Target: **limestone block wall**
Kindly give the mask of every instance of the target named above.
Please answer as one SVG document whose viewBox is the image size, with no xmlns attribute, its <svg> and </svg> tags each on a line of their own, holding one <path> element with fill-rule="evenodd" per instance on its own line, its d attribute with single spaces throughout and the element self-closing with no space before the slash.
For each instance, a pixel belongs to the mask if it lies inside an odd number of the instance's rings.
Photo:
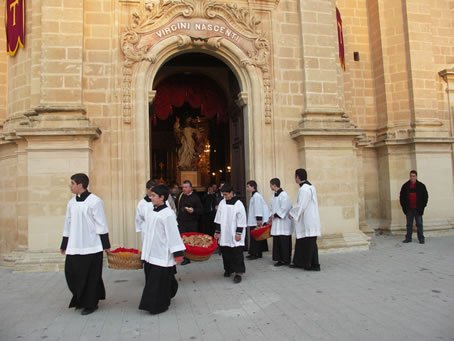
<svg viewBox="0 0 454 341">
<path fill-rule="evenodd" d="M 368 15 L 367 1 L 347 0 L 337 1 L 337 6 L 341 14 L 343 25 L 344 51 L 346 67 L 344 74 L 344 81 L 345 111 L 356 125 L 362 128 L 370 139 L 374 139 L 377 126 L 377 116 L 374 93 L 374 84 L 370 43 L 370 36 L 369 31 L 374 29 L 372 26 L 375 19 Z M 354 52 L 359 52 L 359 61 L 354 61 Z M 372 25 L 368 24 L 370 19 Z"/>
<path fill-rule="evenodd" d="M 89 173 L 89 161 L 87 157 L 85 140 L 72 137 L 41 137 L 28 137 L 27 142 L 27 166 L 28 182 L 33 185 L 27 189 L 28 203 L 28 251 L 42 250 L 55 249 L 60 245 L 66 210 L 66 204 L 73 194 L 69 191 L 70 176 L 78 172 Z"/>
<path fill-rule="evenodd" d="M 126 128 L 121 121 L 121 113 L 119 103 L 121 92 L 120 70 L 121 66 L 121 56 L 118 47 L 119 33 L 118 19 L 121 15 L 119 1 L 94 1 L 84 0 L 83 51 L 81 51 L 83 59 L 82 84 L 82 100 L 88 116 L 93 125 L 100 128 L 103 134 L 92 145 L 93 151 L 91 159 L 90 177 L 92 182 L 92 190 L 104 200 L 107 221 L 112 235 L 118 243 L 122 243 L 123 237 L 119 234 L 120 227 L 124 224 L 131 225 L 122 220 L 123 210 L 121 203 L 123 199 L 122 195 L 126 190 L 122 184 L 122 169 L 120 160 L 127 156 L 122 153 L 120 137 L 122 129 Z"/>
<path fill-rule="evenodd" d="M 8 253 L 15 249 L 17 245 L 18 233 L 17 229 L 18 223 L 18 207 L 16 203 L 18 199 L 17 186 L 17 182 L 20 181 L 17 177 L 18 171 L 17 167 L 16 144 L 0 145 L 0 168 L 2 171 L 2 175 L 0 178 L 0 202 L 2 203 L 0 206 L 0 260 Z"/>
<path fill-rule="evenodd" d="M 0 56 L 0 134 L 1 132 L 2 121 L 7 118 L 7 87 L 8 77 L 7 79 L 8 72 L 7 67 L 8 69 L 8 57 L 6 53 L 1 53 Z M 2 29 L 0 32 L 0 46 L 6 46 L 6 31 Z M 5 12 L 1 10 L 0 17 L 0 22 L 4 23 L 5 17 Z"/>
<path fill-rule="evenodd" d="M 29 0 L 26 3 L 26 13 L 25 48 L 19 48 L 15 57 L 8 59 L 8 99 L 7 108 L 8 116 L 19 113 L 22 113 L 31 108 L 31 86 L 32 72 L 32 52 L 35 48 L 33 46 L 33 42 L 39 31 L 39 25 L 37 22 L 40 12 L 38 2 L 33 2 Z M 32 22 L 37 24 L 37 26 L 33 27 Z"/>
<path fill-rule="evenodd" d="M 437 73 L 442 70 L 447 69 L 452 69 L 454 66 L 454 19 L 453 15 L 454 9 L 454 3 L 447 1 L 434 1 L 430 9 L 432 20 L 432 27 L 431 32 L 433 36 L 433 59 L 434 63 L 433 67 Z M 441 77 L 435 77 L 435 85 L 437 94 L 438 110 L 443 116 L 443 120 L 447 121 L 451 120 L 451 136 L 454 136 L 454 132 L 452 122 L 453 118 L 447 106 L 447 101 L 446 84 L 442 81 Z"/>
<path fill-rule="evenodd" d="M 297 157 L 291 158 L 287 156 L 297 154 L 297 146 L 290 138 L 288 133 L 295 127 L 300 119 L 304 109 L 304 77 L 301 40 L 301 17 L 298 11 L 299 1 L 282 1 L 273 12 L 273 24 L 270 32 L 273 36 L 273 56 L 274 100 L 272 128 L 274 137 L 267 146 L 272 150 L 267 153 L 268 157 L 265 164 L 269 171 L 269 176 L 262 185 L 266 193 L 265 197 L 268 202 L 272 193 L 269 188 L 269 180 L 274 177 L 280 178 L 282 187 L 288 192 L 292 200 L 295 200 L 298 189 L 294 181 L 294 170 L 302 166 Z M 274 154 L 274 159 L 269 158 Z"/>
</svg>

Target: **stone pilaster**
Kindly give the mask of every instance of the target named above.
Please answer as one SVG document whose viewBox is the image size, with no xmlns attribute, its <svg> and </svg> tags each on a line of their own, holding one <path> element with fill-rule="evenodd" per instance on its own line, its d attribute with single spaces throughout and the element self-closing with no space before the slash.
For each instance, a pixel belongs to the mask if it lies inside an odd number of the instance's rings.
<svg viewBox="0 0 454 341">
<path fill-rule="evenodd" d="M 369 245 L 368 238 L 359 228 L 359 194 L 358 171 L 359 164 L 357 155 L 356 140 L 363 132 L 356 128 L 344 112 L 343 76 L 338 57 L 335 5 L 330 1 L 300 1 L 302 48 L 304 66 L 304 109 L 298 127 L 289 134 L 297 142 L 300 165 L 307 170 L 309 179 L 317 189 L 322 226 L 322 236 L 318 242 L 321 249 L 334 250 L 367 249 Z M 324 41 L 323 46 L 318 42 Z"/>
<path fill-rule="evenodd" d="M 5 264 L 14 264 L 14 269 L 18 271 L 31 271 L 58 270 L 65 258 L 56 253 L 61 241 L 67 202 L 72 195 L 69 190 L 70 176 L 75 173 L 81 172 L 90 174 L 90 157 L 92 140 L 100 136 L 100 130 L 90 125 L 83 108 L 79 107 L 70 107 L 40 106 L 14 119 L 6 120 L 4 134 L 5 140 L 14 141 L 17 145 L 17 198 L 10 198 L 17 211 L 18 222 L 17 224 L 16 251 L 5 257 Z M 14 229 L 15 225 L 8 228 Z"/>
</svg>

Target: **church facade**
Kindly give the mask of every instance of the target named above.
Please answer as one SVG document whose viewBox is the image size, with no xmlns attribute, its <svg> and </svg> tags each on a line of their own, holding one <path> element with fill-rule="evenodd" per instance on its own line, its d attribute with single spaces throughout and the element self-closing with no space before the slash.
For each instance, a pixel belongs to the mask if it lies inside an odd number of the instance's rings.
<svg viewBox="0 0 454 341">
<path fill-rule="evenodd" d="M 113 246 L 140 247 L 134 224 L 136 204 L 145 193 L 145 181 L 156 175 L 167 181 L 191 176 L 201 186 L 227 178 L 247 201 L 244 191 L 246 180 L 255 179 L 264 198 L 270 198 L 269 179 L 278 177 L 294 202 L 298 188 L 294 181 L 294 169 L 307 168 L 309 180 L 317 188 L 322 226 L 319 248 L 329 251 L 366 250 L 375 230 L 404 235 L 406 221 L 399 204 L 399 190 L 413 168 L 429 190 L 429 203 L 424 216 L 424 231 L 429 236 L 454 230 L 454 153 L 454 6 L 452 1 L 338 0 L 242 0 L 238 1 L 186 0 L 25 0 L 25 43 L 13 55 L 0 56 L 0 204 L 0 259 L 20 272 L 60 269 L 64 259 L 59 252 L 71 175 L 82 171 L 90 176 L 90 190 L 103 199 Z M 187 174 L 178 165 L 179 142 L 174 133 L 183 120 L 207 138 Z M 1 32 L 0 39 L 6 46 L 5 31 Z"/>
</svg>

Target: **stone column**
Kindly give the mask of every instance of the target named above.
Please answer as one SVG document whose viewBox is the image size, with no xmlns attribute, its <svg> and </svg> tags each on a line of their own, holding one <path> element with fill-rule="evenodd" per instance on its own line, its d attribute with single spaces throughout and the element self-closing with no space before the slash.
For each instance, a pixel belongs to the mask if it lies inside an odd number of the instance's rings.
<svg viewBox="0 0 454 341">
<path fill-rule="evenodd" d="M 380 229 L 399 235 L 404 234 L 406 222 L 399 203 L 399 194 L 401 186 L 409 177 L 409 172 L 412 168 L 418 171 L 418 178 L 425 183 L 429 191 L 429 203 L 424 216 L 425 231 L 451 230 L 453 190 L 452 121 L 438 106 L 436 81 L 431 81 L 439 70 L 434 70 L 433 31 L 434 27 L 430 1 L 423 4 L 416 1 L 398 2 L 390 0 L 373 0 L 368 3 L 368 9 L 374 28 L 371 32 L 371 46 L 374 56 L 374 71 L 378 126 L 376 146 L 378 153 L 379 163 Z"/>
<path fill-rule="evenodd" d="M 368 238 L 359 228 L 359 194 L 358 169 L 360 164 L 357 157 L 356 140 L 362 132 L 353 125 L 344 111 L 343 84 L 343 75 L 338 56 L 338 50 L 335 5 L 332 1 L 300 1 L 302 48 L 304 68 L 304 96 L 305 100 L 302 118 L 297 128 L 289 134 L 298 143 L 300 165 L 307 170 L 309 179 L 317 189 L 322 226 L 322 237 L 319 241 L 319 246 L 324 249 L 367 249 L 369 245 Z"/>
</svg>

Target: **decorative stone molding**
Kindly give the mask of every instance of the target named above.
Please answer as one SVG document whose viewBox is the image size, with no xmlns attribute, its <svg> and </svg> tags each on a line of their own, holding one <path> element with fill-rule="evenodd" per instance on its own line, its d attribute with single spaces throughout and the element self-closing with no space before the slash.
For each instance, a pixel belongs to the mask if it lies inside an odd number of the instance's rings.
<svg viewBox="0 0 454 341">
<path fill-rule="evenodd" d="M 227 40 L 238 46 L 244 52 L 244 58 L 240 62 L 242 67 L 252 66 L 261 70 L 265 96 L 265 123 L 271 123 L 272 99 L 270 43 L 263 32 L 259 31 L 260 20 L 251 15 L 248 9 L 239 7 L 233 4 L 207 0 L 162 0 L 158 1 L 146 1 L 143 9 L 132 14 L 133 23 L 122 33 L 120 45 L 125 58 L 123 65 L 122 97 L 123 119 L 125 123 L 130 123 L 132 102 L 131 90 L 133 67 L 136 63 L 143 61 L 155 63 L 157 59 L 153 52 L 153 46 L 162 41 L 172 36 L 178 36 L 178 47 L 182 49 L 190 47 L 198 48 L 219 49 L 229 45 L 222 42 Z"/>
<path fill-rule="evenodd" d="M 439 72 L 439 74 L 447 84 L 446 92 L 448 97 L 448 103 L 450 119 L 449 118 L 450 124 L 451 136 L 454 136 L 454 68 L 450 69 L 445 69 Z"/>
<path fill-rule="evenodd" d="M 62 106 L 42 105 L 36 107 L 32 110 L 14 115 L 5 120 L 3 133 L 0 137 L 0 141 L 12 141 L 20 139 L 26 136 L 51 135 L 86 135 L 96 139 L 102 134 L 100 129 L 91 125 L 87 117 L 85 108 L 80 106 Z"/>
</svg>

